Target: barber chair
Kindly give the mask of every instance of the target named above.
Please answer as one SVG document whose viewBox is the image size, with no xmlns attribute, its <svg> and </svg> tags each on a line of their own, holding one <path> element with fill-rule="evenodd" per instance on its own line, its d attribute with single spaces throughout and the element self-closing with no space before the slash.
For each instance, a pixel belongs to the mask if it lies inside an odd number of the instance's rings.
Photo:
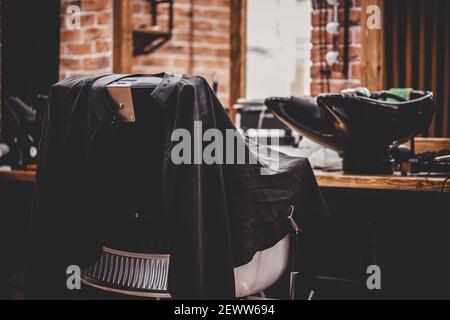
<svg viewBox="0 0 450 320">
<path fill-rule="evenodd" d="M 168 284 L 171 240 L 170 223 L 163 213 L 162 192 L 162 170 L 166 114 L 149 93 L 156 88 L 161 79 L 157 77 L 138 76 L 125 78 L 106 87 L 111 97 L 119 105 L 119 114 L 109 137 L 99 143 L 98 166 L 94 171 L 100 184 L 94 188 L 102 191 L 106 210 L 110 225 L 101 257 L 97 262 L 82 271 L 82 280 L 85 285 L 108 293 L 134 297 L 157 299 L 169 299 Z M 269 288 L 288 272 L 290 260 L 290 237 L 288 236 L 272 248 L 257 254 L 249 264 L 235 269 L 236 287 L 236 298 L 242 298 L 252 296 Z M 155 148 L 146 147 L 150 144 Z"/>
<path fill-rule="evenodd" d="M 309 101 L 293 97 L 291 98 L 273 97 L 266 100 L 266 105 L 281 121 L 299 133 L 324 146 L 332 149 L 341 154 L 344 159 L 344 171 L 348 173 L 385 174 L 392 174 L 393 168 L 390 153 L 393 146 L 397 146 L 419 134 L 427 131 L 431 123 L 435 110 L 434 100 L 432 92 L 409 91 L 408 97 L 403 97 L 393 92 L 385 91 L 372 93 L 363 87 L 353 90 L 348 90 L 340 94 L 323 94 L 318 97 L 316 105 Z"/>
</svg>

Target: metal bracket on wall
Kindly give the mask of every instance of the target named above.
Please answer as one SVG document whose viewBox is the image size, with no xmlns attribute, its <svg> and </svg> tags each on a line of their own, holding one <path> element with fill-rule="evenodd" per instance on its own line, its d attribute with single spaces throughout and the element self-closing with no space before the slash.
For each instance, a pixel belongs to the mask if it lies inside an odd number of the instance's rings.
<svg viewBox="0 0 450 320">
<path fill-rule="evenodd" d="M 144 29 L 137 29 L 133 30 L 133 36 L 134 48 L 133 52 L 134 56 L 148 54 L 153 52 L 165 44 L 172 38 L 172 33 L 174 25 L 174 9 L 173 0 L 146 0 L 150 2 L 151 8 L 151 27 Z M 158 22 L 159 15 L 158 8 L 162 4 L 168 5 L 168 25 L 166 30 L 162 30 Z"/>
<path fill-rule="evenodd" d="M 345 0 L 344 3 L 344 63 L 343 72 L 346 78 L 350 77 L 349 76 L 349 64 L 350 62 L 349 49 L 350 43 L 349 45 L 350 39 L 350 13 L 351 1 L 349 0 Z"/>
</svg>

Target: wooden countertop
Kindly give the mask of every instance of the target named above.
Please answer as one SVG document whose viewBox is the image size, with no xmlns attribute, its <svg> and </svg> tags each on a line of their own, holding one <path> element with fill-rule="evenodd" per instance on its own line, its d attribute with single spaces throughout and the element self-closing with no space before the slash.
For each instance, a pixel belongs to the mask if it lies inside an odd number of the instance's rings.
<svg viewBox="0 0 450 320">
<path fill-rule="evenodd" d="M 405 177 L 399 174 L 389 175 L 351 175 L 338 172 L 331 173 L 320 171 L 315 171 L 318 183 L 321 187 L 359 189 L 380 190 L 415 191 L 438 192 L 442 192 L 442 188 L 445 181 L 444 177 L 411 176 Z M 450 192 L 450 181 L 448 181 L 443 191 L 446 192 Z"/>
<path fill-rule="evenodd" d="M 22 182 L 30 183 L 34 183 L 35 179 L 35 172 L 33 171 L 0 171 L 0 181 Z"/>
<path fill-rule="evenodd" d="M 419 176 L 403 177 L 399 175 L 350 175 L 339 172 L 330 173 L 321 171 L 315 171 L 318 182 L 321 187 L 356 189 L 383 190 L 413 191 L 436 192 L 441 192 L 445 178 L 441 177 L 433 177 Z M 35 179 L 35 171 L 0 171 L 0 181 L 7 181 L 29 183 L 33 183 Z M 450 192 L 450 180 L 444 189 L 445 192 Z"/>
</svg>

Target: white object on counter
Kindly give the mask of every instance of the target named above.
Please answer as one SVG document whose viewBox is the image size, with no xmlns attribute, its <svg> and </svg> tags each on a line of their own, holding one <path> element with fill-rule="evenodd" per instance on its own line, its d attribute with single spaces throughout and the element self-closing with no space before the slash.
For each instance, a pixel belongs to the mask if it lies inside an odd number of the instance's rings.
<svg viewBox="0 0 450 320">
<path fill-rule="evenodd" d="M 314 169 L 333 170 L 342 170 L 343 166 L 343 161 L 337 152 L 330 149 L 326 148 L 315 142 L 311 140 L 304 137 L 300 142 L 299 147 L 289 147 L 279 146 L 279 151 L 291 156 L 295 157 L 308 158 L 311 164 Z"/>
<path fill-rule="evenodd" d="M 9 154 L 10 150 L 10 148 L 5 144 L 0 143 L 0 158 L 8 154 Z"/>
</svg>

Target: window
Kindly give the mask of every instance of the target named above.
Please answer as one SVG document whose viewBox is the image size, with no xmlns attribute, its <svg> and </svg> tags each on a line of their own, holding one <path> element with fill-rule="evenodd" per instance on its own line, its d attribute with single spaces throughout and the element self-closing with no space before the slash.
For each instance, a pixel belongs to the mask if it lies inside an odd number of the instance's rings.
<svg viewBox="0 0 450 320">
<path fill-rule="evenodd" d="M 246 77 L 246 96 L 250 99 L 264 98 L 270 96 L 288 96 L 292 95 L 299 96 L 310 95 L 310 73 L 311 61 L 310 57 L 311 47 L 310 38 L 312 26 L 311 21 L 312 4 L 310 0 L 247 0 L 247 38 Z"/>
</svg>

